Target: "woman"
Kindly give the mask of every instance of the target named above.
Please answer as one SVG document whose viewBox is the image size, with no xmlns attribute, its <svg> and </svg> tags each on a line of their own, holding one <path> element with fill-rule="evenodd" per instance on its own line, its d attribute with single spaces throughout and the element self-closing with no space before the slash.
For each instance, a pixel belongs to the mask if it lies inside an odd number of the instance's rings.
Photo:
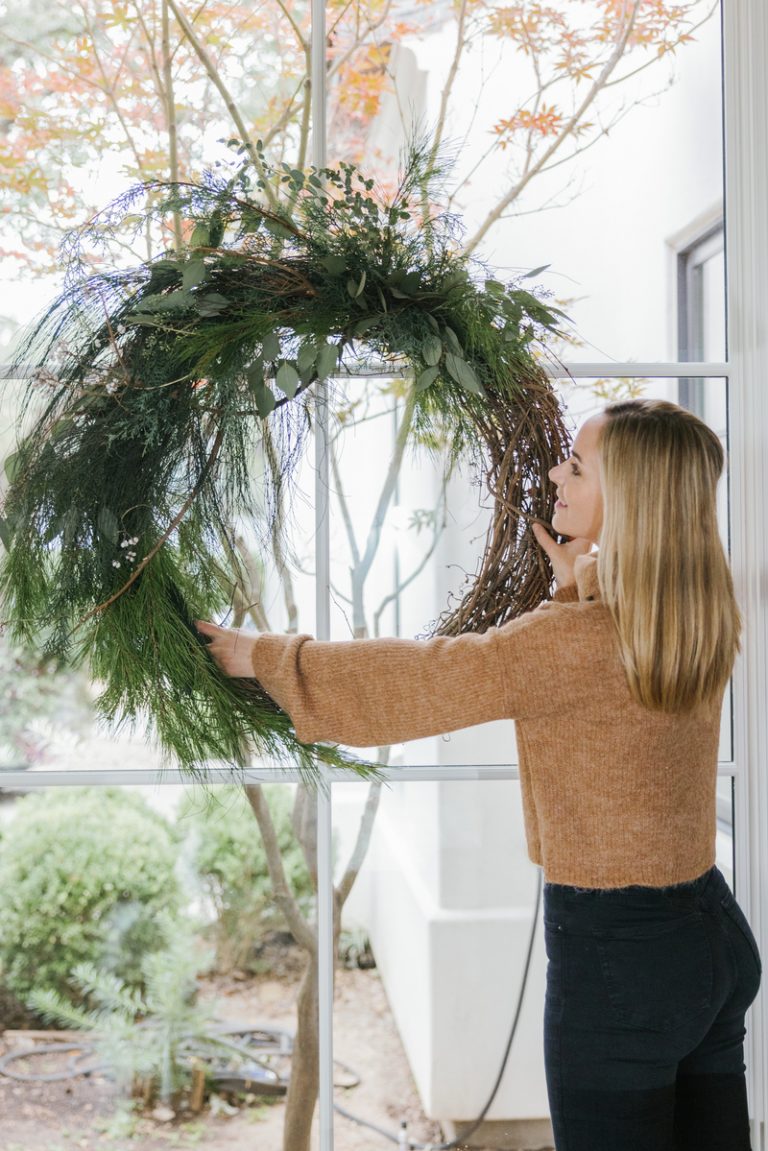
<svg viewBox="0 0 768 1151">
<path fill-rule="evenodd" d="M 568 542 L 558 544 L 539 524 L 532 529 L 553 566 L 557 587 L 553 602 L 486 634 L 417 641 L 392 639 L 323 643 L 306 636 L 247 635 L 200 623 L 222 668 L 231 675 L 255 676 L 292 718 L 299 738 L 370 746 L 418 738 L 505 717 L 517 720 L 521 784 L 530 859 L 544 867 L 547 968 L 544 1053 L 556 1151 L 745 1151 L 750 1147 L 743 1057 L 744 1017 L 759 988 L 761 965 L 754 936 L 715 863 L 716 762 L 722 699 L 738 646 L 739 616 L 716 521 L 716 487 L 724 462 L 715 433 L 689 412 L 665 401 L 639 400 L 613 405 L 581 426 L 569 459 L 549 472 L 559 495 L 551 527 Z"/>
</svg>

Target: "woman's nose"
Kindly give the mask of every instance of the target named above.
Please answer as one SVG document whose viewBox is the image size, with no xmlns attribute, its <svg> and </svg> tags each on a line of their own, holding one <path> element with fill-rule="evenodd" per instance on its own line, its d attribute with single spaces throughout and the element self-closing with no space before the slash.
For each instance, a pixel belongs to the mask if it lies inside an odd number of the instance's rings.
<svg viewBox="0 0 768 1151">
<path fill-rule="evenodd" d="M 558 483 L 558 476 L 561 465 L 555 465 L 549 470 L 548 474 L 548 478 L 554 483 Z"/>
</svg>

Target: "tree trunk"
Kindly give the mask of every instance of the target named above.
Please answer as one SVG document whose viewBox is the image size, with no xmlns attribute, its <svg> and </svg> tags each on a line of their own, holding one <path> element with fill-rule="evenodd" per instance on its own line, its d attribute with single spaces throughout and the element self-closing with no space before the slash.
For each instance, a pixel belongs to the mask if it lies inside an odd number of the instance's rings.
<svg viewBox="0 0 768 1151">
<path fill-rule="evenodd" d="M 283 1134 L 283 1151 L 310 1151 L 312 1124 L 318 1096 L 319 1078 L 319 1019 L 318 973 L 316 958 L 308 953 L 307 963 L 301 984 L 296 1008 L 297 1022 L 291 1064 L 290 1080 L 287 1093 Z M 338 943 L 338 926 L 334 931 L 334 972 Z"/>
</svg>

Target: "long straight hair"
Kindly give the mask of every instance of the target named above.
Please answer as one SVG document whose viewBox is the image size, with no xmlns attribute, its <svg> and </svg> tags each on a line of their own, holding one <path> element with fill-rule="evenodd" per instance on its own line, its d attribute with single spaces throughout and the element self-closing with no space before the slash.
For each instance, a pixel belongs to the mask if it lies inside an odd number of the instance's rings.
<svg viewBox="0 0 768 1151">
<path fill-rule="evenodd" d="M 672 713 L 687 712 L 704 703 L 720 703 L 739 646 L 740 616 L 734 595 L 731 574 L 719 534 L 716 513 L 716 488 L 725 462 L 722 447 L 715 433 L 692 413 L 667 401 L 640 399 L 609 405 L 599 441 L 604 509 L 598 556 L 598 576 L 602 597 L 612 616 L 631 693 L 645 707 Z"/>
</svg>

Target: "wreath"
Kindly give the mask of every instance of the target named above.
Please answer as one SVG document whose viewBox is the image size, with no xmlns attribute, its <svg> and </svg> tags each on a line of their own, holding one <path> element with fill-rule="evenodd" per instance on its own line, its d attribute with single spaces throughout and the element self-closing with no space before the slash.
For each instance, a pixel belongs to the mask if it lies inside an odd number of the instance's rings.
<svg viewBox="0 0 768 1151">
<path fill-rule="evenodd" d="M 217 669 L 192 621 L 225 612 L 243 575 L 234 526 L 248 516 L 268 541 L 278 499 L 292 475 L 313 422 L 316 385 L 375 362 L 396 366 L 409 381 L 413 436 L 423 443 L 446 443 L 452 459 L 469 458 L 492 495 L 494 513 L 480 567 L 470 589 L 431 629 L 436 635 L 485 630 L 533 607 L 549 594 L 550 572 L 528 526 L 532 519 L 550 520 L 552 495 L 542 477 L 566 452 L 567 438 L 559 403 L 533 346 L 558 328 L 563 314 L 517 282 L 501 283 L 459 253 L 456 218 L 440 213 L 425 221 L 413 208 L 430 184 L 423 154 L 415 149 L 395 192 L 385 198 L 354 165 L 305 171 L 270 166 L 260 149 L 259 179 L 246 166 L 214 170 L 198 184 L 152 184 L 133 189 L 70 238 L 64 252 L 68 271 L 64 290 L 36 323 L 18 356 L 18 370 L 28 377 L 18 449 L 5 461 L 8 486 L 0 527 L 5 550 L 0 569 L 5 621 L 15 638 L 71 665 L 86 661 L 103 688 L 97 705 L 111 722 L 147 716 L 160 745 L 190 771 L 209 758 L 241 762 L 247 748 L 314 778 L 317 762 L 369 772 L 373 767 L 334 746 L 300 744 L 287 717 L 254 680 L 229 679 Z M 93 244 L 167 220 L 170 212 L 186 222 L 188 242 L 136 267 L 92 271 Z M 284 182 L 287 207 L 267 208 L 263 201 L 264 179 Z M 260 447 L 276 464 L 257 481 L 252 472 L 253 454 Z"/>
</svg>

